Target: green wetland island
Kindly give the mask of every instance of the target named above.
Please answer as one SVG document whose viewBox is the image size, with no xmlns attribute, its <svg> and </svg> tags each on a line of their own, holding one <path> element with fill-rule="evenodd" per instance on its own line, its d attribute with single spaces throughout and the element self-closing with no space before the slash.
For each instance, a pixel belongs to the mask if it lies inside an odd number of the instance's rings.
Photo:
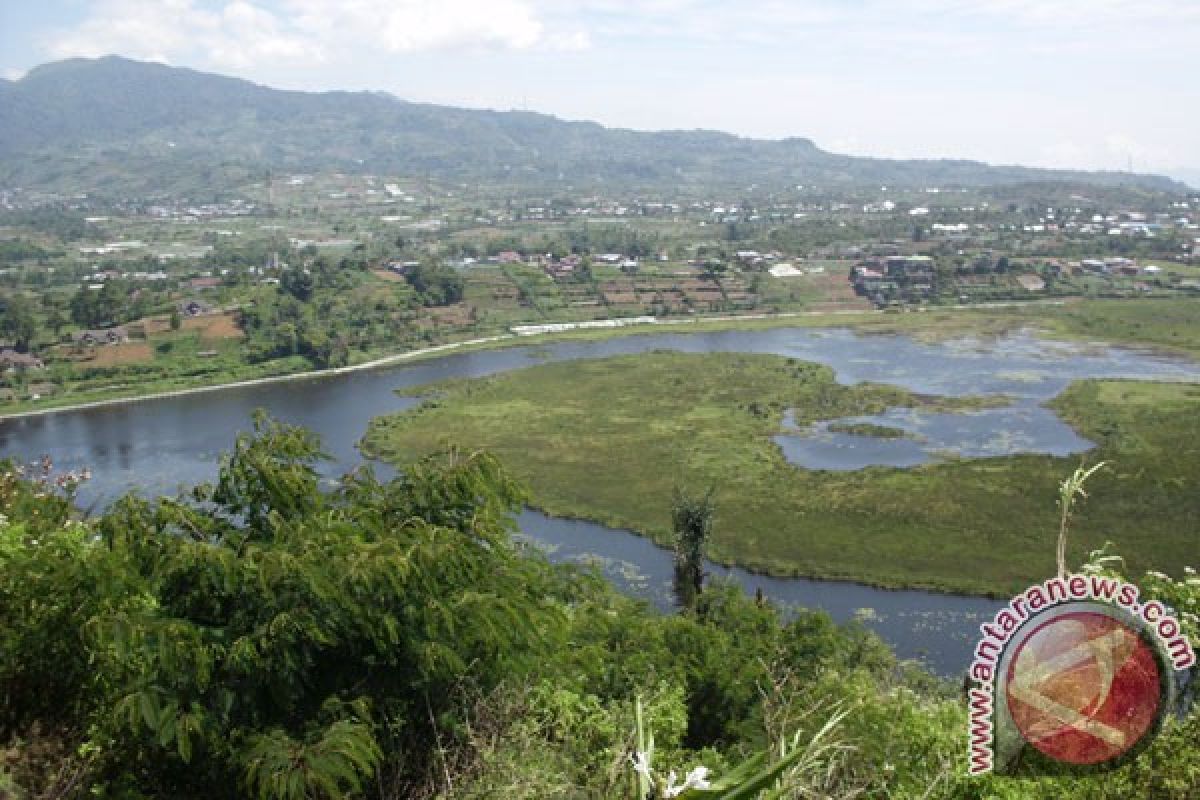
<svg viewBox="0 0 1200 800">
<path fill-rule="evenodd" d="M 881 467 L 842 472 L 800 469 L 788 463 L 774 442 L 786 408 L 802 423 L 872 413 L 897 405 L 967 410 L 993 404 L 985 398 L 931 398 L 884 385 L 842 386 L 827 367 L 776 356 L 719 353 L 702 355 L 667 352 L 536 366 L 494 377 L 446 382 L 426 387 L 423 405 L 373 422 L 364 442 L 368 452 L 401 463 L 448 443 L 495 453 L 533 490 L 534 504 L 553 515 L 583 518 L 638 531 L 666 544 L 671 538 L 669 499 L 674 487 L 714 488 L 717 510 L 710 556 L 775 574 L 812 576 L 975 593 L 1006 593 L 1052 570 L 1057 481 L 1082 461 L 1079 456 L 1014 455 L 982 459 L 955 459 L 904 469 Z M 1168 569 L 1194 558 L 1200 499 L 1187 477 L 1200 474 L 1200 441 L 1196 436 L 1200 387 L 1194 384 L 1089 380 L 1073 383 L 1050 407 L 1097 446 L 1084 460 L 1112 463 L 1093 481 L 1094 496 L 1080 512 L 1072 548 L 1076 559 L 1114 540 L 1133 566 Z"/>
</svg>

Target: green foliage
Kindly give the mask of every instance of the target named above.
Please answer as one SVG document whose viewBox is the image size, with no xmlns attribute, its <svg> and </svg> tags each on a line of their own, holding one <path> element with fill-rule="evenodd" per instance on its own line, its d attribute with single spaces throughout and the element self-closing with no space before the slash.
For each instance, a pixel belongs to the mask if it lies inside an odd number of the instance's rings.
<svg viewBox="0 0 1200 800">
<path fill-rule="evenodd" d="M 421 297 L 423 305 L 432 306 L 441 306 L 453 304 L 463 300 L 464 280 L 459 272 L 450 267 L 426 260 L 413 267 L 406 269 L 404 275 L 405 279 Z"/>
<path fill-rule="evenodd" d="M 20 238 L 0 240 L 0 263 L 18 263 L 22 261 L 36 259 L 41 260 L 53 256 L 62 255 L 61 251 L 57 252 L 51 252 L 36 244 Z"/>
<path fill-rule="evenodd" d="M 1142 757 L 1114 773 L 1086 778 L 970 778 L 965 774 L 965 707 L 956 692 L 895 659 L 880 641 L 861 627 L 836 627 L 825 614 L 800 611 L 789 617 L 722 582 L 702 587 L 691 614 L 662 615 L 617 594 L 594 575 L 554 566 L 512 541 L 513 514 L 527 495 L 493 456 L 450 449 L 409 464 L 392 482 L 380 483 L 369 470 L 348 476 L 335 492 L 317 491 L 319 444 L 309 433 L 260 417 L 222 461 L 217 482 L 177 499 L 124 498 L 97 520 L 72 520 L 69 480 L 59 490 L 48 465 L 22 473 L 10 465 L 0 475 L 0 776 L 2 790 L 16 796 L 226 798 L 444 797 L 450 798 L 842 797 L 947 798 L 1189 798 L 1200 774 L 1196 713 L 1170 723 Z M 1188 571 L 1185 578 L 1146 575 L 1143 593 L 1172 605 L 1195 636 L 1200 582 Z M 1087 569 L 1116 571 L 1121 562 L 1099 552 Z M 647 768 L 641 788 L 630 757 Z"/>
<path fill-rule="evenodd" d="M 322 732 L 318 740 L 298 743 L 281 730 L 255 736 L 248 741 L 245 756 L 245 781 L 260 800 L 309 800 L 313 798 L 336 798 L 360 794 L 382 759 L 382 754 L 368 724 L 355 720 L 340 720 Z"/>
<path fill-rule="evenodd" d="M 270 419 L 261 411 L 254 415 L 254 434 L 238 434 L 232 453 L 223 457 L 218 481 L 215 488 L 201 487 L 198 493 L 199 499 L 212 501 L 220 508 L 246 521 L 245 531 L 252 531 L 261 536 L 269 535 L 273 526 L 314 513 L 322 504 L 314 465 L 322 456 L 316 436 L 307 430 L 283 425 Z"/>
<path fill-rule="evenodd" d="M 367 280 L 359 264 L 343 260 L 336 264 L 318 256 L 307 268 L 285 270 L 279 288 L 254 293 L 255 302 L 242 310 L 241 326 L 246 335 L 244 350 L 247 362 L 259 364 L 295 356 L 303 357 L 307 366 L 321 368 L 346 366 L 351 360 L 352 352 L 416 341 L 415 334 L 406 323 L 411 296 L 392 284 L 382 287 Z"/>
<path fill-rule="evenodd" d="M 465 679 L 483 688 L 530 669 L 559 636 L 563 616 L 545 597 L 554 585 L 543 562 L 522 559 L 506 537 L 517 492 L 492 458 L 454 454 L 422 462 L 406 477 L 384 487 L 367 473 L 353 478 L 335 495 L 321 495 L 313 466 L 320 453 L 310 433 L 259 418 L 253 435 L 240 436 L 215 485 L 197 489 L 195 502 L 126 498 L 94 525 L 99 541 L 83 526 L 64 526 L 42 539 L 30 536 L 24 524 L 4 530 L 3 617 L 5 690 L 12 693 L 3 730 L 16 730 L 31 719 L 55 719 L 45 704 L 86 728 L 108 756 L 99 774 L 137 774 L 144 789 L 187 795 L 212 785 L 235 788 L 240 776 L 263 797 L 285 787 L 291 796 L 342 796 L 384 768 L 396 769 L 435 719 L 450 709 L 450 689 Z M 399 747 L 383 763 L 377 738 L 384 730 L 403 731 Z"/>
<path fill-rule="evenodd" d="M 87 286 L 82 286 L 70 300 L 70 311 L 72 320 L 81 327 L 88 328 L 104 327 L 136 318 L 142 310 L 130 302 L 131 289 L 120 281 L 105 281 L 99 289 L 92 289 Z"/>
<path fill-rule="evenodd" d="M 1067 577 L 1066 557 L 1068 532 L 1071 521 L 1073 508 L 1080 498 L 1087 498 L 1085 484 L 1091 476 L 1107 465 L 1102 461 L 1089 468 L 1080 467 L 1060 484 L 1058 504 L 1060 509 L 1060 522 L 1056 554 L 1057 572 L 1059 578 Z"/>
<path fill-rule="evenodd" d="M 97 233 L 95 226 L 88 223 L 82 213 L 50 205 L 44 205 L 37 208 L 6 213 L 0 218 L 5 226 L 23 227 L 38 233 L 51 235 L 65 242 L 72 242 Z M 30 257 L 29 245 L 16 248 L 16 254 L 25 258 Z M 14 253 L 13 249 L 0 252 Z"/>
<path fill-rule="evenodd" d="M 15 293 L 0 297 L 0 338 L 10 340 L 18 352 L 28 352 L 37 333 L 37 324 L 31 301 L 23 294 Z"/>
<path fill-rule="evenodd" d="M 693 608 L 697 598 L 703 589 L 705 546 L 711 530 L 715 511 L 712 488 L 701 497 L 693 497 L 677 487 L 672 506 L 672 519 L 675 541 L 674 587 L 679 604 L 685 608 Z"/>
<path fill-rule="evenodd" d="M 279 287 L 281 291 L 290 295 L 302 303 L 307 302 L 312 299 L 314 288 L 314 279 L 309 269 L 290 269 L 283 272 Z"/>
</svg>

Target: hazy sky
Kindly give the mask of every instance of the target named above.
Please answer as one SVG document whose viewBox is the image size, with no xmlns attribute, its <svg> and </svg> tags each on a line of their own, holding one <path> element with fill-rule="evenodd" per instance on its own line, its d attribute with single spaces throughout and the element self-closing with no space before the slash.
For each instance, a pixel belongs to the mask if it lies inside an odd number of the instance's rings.
<svg viewBox="0 0 1200 800">
<path fill-rule="evenodd" d="M 118 54 L 235 75 L 278 87 L 312 89 L 381 89 L 412 100 L 491 108 L 523 108 L 632 128 L 714 128 L 757 137 L 805 136 L 829 150 L 864 155 L 966 157 L 994 162 L 1067 167 L 1126 169 L 1131 156 L 1135 170 L 1200 175 L 1200 166 L 1200 0 L 640 0 L 94 0 L 0 0 L 0 74 L 13 79 L 35 64 L 66 57 Z"/>
</svg>

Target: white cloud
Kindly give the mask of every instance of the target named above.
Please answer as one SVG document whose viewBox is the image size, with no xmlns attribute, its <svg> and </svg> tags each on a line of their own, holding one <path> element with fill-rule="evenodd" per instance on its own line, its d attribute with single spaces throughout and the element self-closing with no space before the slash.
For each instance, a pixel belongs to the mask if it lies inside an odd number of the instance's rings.
<svg viewBox="0 0 1200 800">
<path fill-rule="evenodd" d="M 296 28 L 311 36 L 375 46 L 392 53 L 416 52 L 452 48 L 479 48 L 526 49 L 539 43 L 545 35 L 545 26 L 532 5 L 521 0 L 384 0 L 284 0 Z"/>
<path fill-rule="evenodd" d="M 898 10 L 960 17 L 974 17 L 998 19 L 1025 25 L 1088 27 L 1116 24 L 1122 25 L 1169 22 L 1177 23 L 1200 18 L 1200 9 L 1172 0 L 904 0 L 888 4 Z"/>
<path fill-rule="evenodd" d="M 58 58 L 75 56 L 94 57 L 115 53 L 135 58 L 171 63 L 182 61 L 232 69 L 248 67 L 268 59 L 292 60 L 313 55 L 318 49 L 312 41 L 288 32 L 279 19 L 269 12 L 243 0 L 234 0 L 212 9 L 200 6 L 193 0 L 104 0 L 93 7 L 92 14 L 77 27 L 54 36 L 49 43 L 49 54 Z"/>
<path fill-rule="evenodd" d="M 48 49 L 51 55 L 57 58 L 77 56 L 95 57 L 111 53 L 121 53 L 132 57 L 158 61 L 169 61 L 168 53 L 178 51 L 187 44 L 187 31 L 190 27 L 195 35 L 212 27 L 211 15 L 195 10 L 190 0 L 166 0 L 160 3 L 143 0 L 108 0 L 94 7 L 92 15 L 76 28 L 59 34 L 53 38 Z"/>
<path fill-rule="evenodd" d="M 236 0 L 222 8 L 219 26 L 222 36 L 206 45 L 213 61 L 233 67 L 247 67 L 270 60 L 297 61 L 306 58 L 319 61 L 324 60 L 323 49 L 317 40 L 284 32 L 281 23 L 274 15 L 243 0 Z"/>
<path fill-rule="evenodd" d="M 143 59 L 239 71 L 259 66 L 312 62 L 352 64 L 367 54 L 395 54 L 447 50 L 521 50 L 543 45 L 560 50 L 583 50 L 590 44 L 586 31 L 574 27 L 549 32 L 538 7 L 525 0 L 279 0 L 269 8 L 265 0 L 101 0 L 78 26 L 52 36 L 46 49 L 51 57 L 95 57 L 112 53 Z"/>
</svg>

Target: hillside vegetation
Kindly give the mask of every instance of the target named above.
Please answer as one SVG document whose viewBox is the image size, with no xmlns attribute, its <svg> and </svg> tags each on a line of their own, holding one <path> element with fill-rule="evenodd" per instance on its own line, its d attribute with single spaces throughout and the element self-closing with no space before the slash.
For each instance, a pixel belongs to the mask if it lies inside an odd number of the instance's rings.
<svg viewBox="0 0 1200 800">
<path fill-rule="evenodd" d="M 998 167 L 962 160 L 890 160 L 842 156 L 822 151 L 807 139 L 755 140 L 712 131 L 637 132 L 531 113 L 472 110 L 406 102 L 387 94 L 366 92 L 312 93 L 276 90 L 232 78 L 112 57 L 94 60 L 75 59 L 36 67 L 19 81 L 0 84 L 0 184 L 61 186 L 110 193 L 117 187 L 164 190 L 234 185 L 271 169 L 399 173 L 457 180 L 499 181 L 509 185 L 556 183 L 629 186 L 672 185 L 788 187 L 798 183 L 912 186 L 943 185 L 981 186 L 1046 181 L 1169 190 L 1182 186 L 1162 177 Z"/>
<path fill-rule="evenodd" d="M 256 434 L 240 437 L 214 485 L 198 487 L 193 499 L 124 499 L 99 519 L 76 520 L 68 498 L 77 477 L 6 466 L 0 479 L 0 796 L 20 798 L 625 798 L 699 798 L 768 797 L 755 788 L 779 780 L 770 798 L 1191 797 L 1200 769 L 1198 716 L 1171 722 L 1142 758 L 1110 774 L 1086 778 L 968 778 L 965 774 L 965 711 L 956 693 L 897 663 L 878 639 L 858 628 L 837 628 L 823 614 L 802 612 L 789 621 L 730 587 L 708 586 L 688 612 L 663 616 L 618 595 L 606 584 L 520 549 L 509 536 L 524 492 L 493 457 L 450 451 L 411 464 L 390 484 L 358 473 L 329 496 L 317 491 L 317 441 L 306 432 L 259 419 Z M 668 793 L 671 776 L 702 766 L 741 789 Z M 1183 610 L 1198 610 L 1195 585 L 1156 578 L 1145 587 Z M 654 782 L 638 781 L 631 760 L 637 752 Z"/>
</svg>

